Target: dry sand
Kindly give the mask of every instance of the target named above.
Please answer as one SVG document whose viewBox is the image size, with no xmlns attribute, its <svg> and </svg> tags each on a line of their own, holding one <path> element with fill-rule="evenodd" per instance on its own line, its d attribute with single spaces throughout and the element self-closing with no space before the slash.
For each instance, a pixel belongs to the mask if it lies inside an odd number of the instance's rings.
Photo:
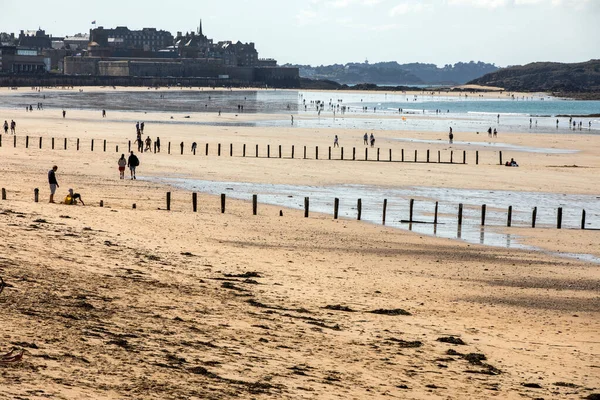
<svg viewBox="0 0 600 400">
<path fill-rule="evenodd" d="M 580 398 L 600 392 L 600 274 L 598 266 L 536 252 L 484 247 L 314 214 L 306 220 L 301 212 L 260 205 L 258 217 L 252 216 L 250 203 L 228 200 L 226 214 L 220 214 L 218 197 L 199 195 L 200 213 L 191 213 L 190 194 L 145 181 L 117 180 L 115 145 L 125 148 L 142 113 L 112 113 L 103 121 L 98 113 L 70 110 L 64 120 L 56 110 L 30 113 L 2 109 L 0 119 L 18 119 L 19 146 L 12 148 L 12 138 L 4 136 L 0 153 L 0 186 L 7 189 L 8 200 L 0 202 L 0 275 L 9 285 L 0 296 L 0 354 L 16 348 L 25 350 L 22 362 L 0 366 L 0 398 L 40 398 L 92 399 L 352 398 L 461 399 Z M 496 152 L 480 152 L 481 165 L 439 165 L 216 157 L 214 147 L 221 142 L 227 155 L 230 142 L 239 153 L 242 143 L 285 147 L 329 146 L 337 133 L 343 146 L 360 145 L 361 131 L 195 126 L 171 123 L 170 114 L 143 114 L 145 121 L 165 121 L 147 125 L 147 135 L 162 137 L 162 154 L 142 154 L 140 176 L 186 176 L 212 180 L 323 185 L 349 183 L 397 186 L 409 185 L 547 191 L 594 194 L 600 161 L 597 137 L 582 135 L 507 135 L 500 140 L 513 144 L 581 150 L 578 154 L 554 155 L 519 153 L 521 168 L 498 168 Z M 512 229 L 546 250 L 600 254 L 599 232 Z M 83 194 L 87 207 L 47 204 L 46 171 L 57 163 L 60 201 L 70 186 Z M 386 137 L 437 138 L 435 133 L 386 132 L 377 137 L 380 148 L 450 151 L 446 142 L 435 145 L 400 143 Z M 211 144 L 211 156 L 189 155 L 191 141 Z M 169 140 L 175 149 L 182 140 L 186 142 L 186 156 L 165 154 Z M 49 150 L 52 136 L 62 149 L 62 137 L 70 138 L 68 150 Z M 173 190 L 172 212 L 164 211 L 164 193 Z M 371 311 L 401 309 L 412 315 L 380 315 Z M 438 342 L 441 337 L 461 338 L 465 346 Z M 214 121 L 216 115 L 190 115 L 193 121 Z M 34 187 L 40 187 L 41 203 L 32 202 Z M 24 149 L 24 135 L 35 136 L 29 149 Z M 35 149 L 38 135 L 44 136 L 44 150 Z M 100 151 L 103 138 L 109 140 L 109 152 Z M 81 151 L 74 151 L 74 138 L 81 138 Z M 96 138 L 96 152 L 89 151 L 89 139 Z M 227 115 L 223 118 L 248 120 L 255 117 Z M 466 132 L 470 141 L 487 139 Z"/>
</svg>

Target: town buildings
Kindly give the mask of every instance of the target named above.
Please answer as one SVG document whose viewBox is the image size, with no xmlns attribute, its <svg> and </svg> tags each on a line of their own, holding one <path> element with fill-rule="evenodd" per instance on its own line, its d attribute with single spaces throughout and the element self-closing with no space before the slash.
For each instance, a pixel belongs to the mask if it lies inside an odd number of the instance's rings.
<svg viewBox="0 0 600 400">
<path fill-rule="evenodd" d="M 255 44 L 229 41 L 215 42 L 203 34 L 202 21 L 195 31 L 183 33 L 178 31 L 175 38 L 170 32 L 153 28 L 144 28 L 140 30 L 131 30 L 125 26 L 110 28 L 99 27 L 90 29 L 89 34 L 79 34 L 62 38 L 53 37 L 41 29 L 37 31 L 21 31 L 18 37 L 0 35 L 11 42 L 4 45 L 0 60 L 0 73 L 21 74 L 38 74 L 50 71 L 67 75 L 130 77 L 177 77 L 218 79 L 225 84 L 230 81 L 240 84 L 262 84 L 291 87 L 299 85 L 299 72 L 297 68 L 280 68 L 275 59 L 260 59 Z"/>
</svg>

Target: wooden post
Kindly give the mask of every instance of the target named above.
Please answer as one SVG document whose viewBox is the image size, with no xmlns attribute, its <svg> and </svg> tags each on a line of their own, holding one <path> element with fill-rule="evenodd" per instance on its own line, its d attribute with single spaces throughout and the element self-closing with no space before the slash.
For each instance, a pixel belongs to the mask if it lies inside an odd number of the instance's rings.
<svg viewBox="0 0 600 400">
<path fill-rule="evenodd" d="M 99 206 L 102 208 L 104 207 L 104 204 L 103 200 L 100 200 Z"/>
<path fill-rule="evenodd" d="M 392 162 L 392 149 L 389 149 L 389 162 Z"/>
<path fill-rule="evenodd" d="M 404 162 L 404 149 L 402 149 L 401 152 L 401 162 Z"/>
<path fill-rule="evenodd" d="M 380 148 L 377 148 L 377 161 L 380 161 Z"/>
<path fill-rule="evenodd" d="M 328 159 L 331 160 L 331 146 L 329 146 L 328 151 Z"/>
<path fill-rule="evenodd" d="M 480 164 L 479 163 L 479 151 L 476 151 L 476 165 Z"/>
<path fill-rule="evenodd" d="M 557 229 L 562 229 L 562 225 L 563 209 L 564 208 L 560 207 L 558 208 L 557 223 Z"/>
<path fill-rule="evenodd" d="M 344 160 L 344 149 L 345 148 L 341 147 L 341 158 L 339 159 Z"/>
<path fill-rule="evenodd" d="M 409 208 L 409 222 L 412 223 L 413 221 L 414 202 L 414 199 L 410 199 Z"/>
<path fill-rule="evenodd" d="M 370 148 L 366 147 L 365 150 L 365 161 L 369 160 L 368 159 L 368 149 Z"/>
<path fill-rule="evenodd" d="M 233 145 L 234 144 L 230 143 L 230 157 L 233 157 Z"/>
<path fill-rule="evenodd" d="M 307 156 L 307 148 L 308 147 L 304 146 L 304 159 L 308 158 L 307 157 L 306 154 Z"/>
<path fill-rule="evenodd" d="M 386 223 L 387 206 L 388 200 L 386 199 L 384 199 L 383 207 L 382 224 L 385 225 Z"/>
<path fill-rule="evenodd" d="M 259 147 L 258 143 L 255 147 L 255 157 L 258 158 L 259 156 Z"/>
<path fill-rule="evenodd" d="M 463 203 L 459 204 L 458 215 L 458 225 L 460 226 L 462 225 L 463 213 Z"/>
<path fill-rule="evenodd" d="M 116 153 L 120 152 L 119 151 L 119 147 L 120 146 L 116 145 Z"/>
<path fill-rule="evenodd" d="M 438 212 L 439 204 L 437 201 L 435 205 L 434 220 L 434 225 L 437 225 L 438 223 Z"/>
<path fill-rule="evenodd" d="M 296 146 L 292 145 L 291 155 L 292 157 L 290 158 L 294 159 L 295 157 L 295 147 Z"/>
<path fill-rule="evenodd" d="M 243 157 L 246 157 L 246 144 L 243 144 Z"/>
<path fill-rule="evenodd" d="M 415 155 L 414 162 L 417 163 L 418 161 L 418 150 L 415 150 Z"/>
<path fill-rule="evenodd" d="M 256 216 L 257 214 L 257 200 L 258 196 L 255 194 L 253 196 L 253 215 Z"/>
<path fill-rule="evenodd" d="M 362 216 L 362 199 L 358 199 L 357 206 L 357 220 L 360 221 Z"/>
<path fill-rule="evenodd" d="M 507 227 L 511 227 L 512 225 L 512 213 L 513 207 L 511 206 L 509 206 L 508 210 Z"/>
<path fill-rule="evenodd" d="M 16 148 L 17 138 L 16 134 L 13 138 L 13 143 L 15 148 Z"/>
<path fill-rule="evenodd" d="M 132 209 L 137 209 L 137 207 L 135 203 L 133 204 L 132 205 Z"/>
<path fill-rule="evenodd" d="M 209 143 L 206 143 L 205 148 L 205 156 L 208 156 L 209 154 Z"/>
<path fill-rule="evenodd" d="M 51 149 L 54 150 L 55 148 L 55 139 L 53 136 L 51 139 Z"/>
<path fill-rule="evenodd" d="M 106 152 L 106 140 L 104 140 L 103 143 L 103 151 Z M 52 144 L 54 145 L 54 137 L 52 140 L 53 143 Z M 54 146 L 52 147 L 54 148 Z"/>
<path fill-rule="evenodd" d="M 484 204 L 481 209 L 481 226 L 485 226 L 486 214 L 486 212 L 487 206 Z"/>
<path fill-rule="evenodd" d="M 502 152 L 501 150 L 499 153 L 499 159 L 500 165 L 503 165 L 503 161 Z"/>
<path fill-rule="evenodd" d="M 450 162 L 452 165 L 453 161 L 453 151 L 451 151 L 450 158 Z"/>
<path fill-rule="evenodd" d="M 267 158 L 270 158 L 270 145 L 267 145 Z"/>
<path fill-rule="evenodd" d="M 156 140 L 153 144 L 153 151 L 155 155 L 157 152 L 157 147 Z"/>
<path fill-rule="evenodd" d="M 181 142 L 180 145 L 180 154 L 183 155 L 184 153 L 184 142 Z"/>
<path fill-rule="evenodd" d="M 40 189 L 36 188 L 34 190 L 34 199 L 35 203 L 38 203 L 39 201 L 39 190 Z"/>
<path fill-rule="evenodd" d="M 7 199 L 6 190 L 5 188 L 2 188 L 2 200 L 6 200 Z"/>
<path fill-rule="evenodd" d="M 29 137 L 27 134 L 26 139 L 26 146 L 24 147 L 28 148 L 29 144 Z"/>
<path fill-rule="evenodd" d="M 40 137 L 39 140 L 39 148 L 42 149 L 42 139 L 44 138 Z"/>
<path fill-rule="evenodd" d="M 282 146 L 280 145 L 278 147 L 279 157 L 281 160 L 282 156 Z"/>
<path fill-rule="evenodd" d="M 170 156 L 171 152 L 171 143 L 169 140 L 168 145 L 168 153 Z"/>
<path fill-rule="evenodd" d="M 463 151 L 463 164 L 466 164 L 466 151 Z"/>
<path fill-rule="evenodd" d="M 94 149 L 94 139 L 92 139 L 91 142 L 91 150 L 93 153 Z"/>
<path fill-rule="evenodd" d="M 536 226 L 537 212 L 537 208 L 536 206 L 533 210 L 532 217 L 532 228 L 535 228 Z"/>
<path fill-rule="evenodd" d="M 339 198 L 335 198 L 334 201 L 334 219 L 336 220 L 338 219 L 339 211 Z"/>
<path fill-rule="evenodd" d="M 67 143 L 68 145 L 67 141 L 67 138 L 64 138 L 64 150 L 67 150 Z M 117 151 L 118 153 L 118 150 Z"/>
<path fill-rule="evenodd" d="M 305 197 L 304 201 L 305 211 L 304 217 L 307 218 L 309 217 L 309 197 Z"/>
<path fill-rule="evenodd" d="M 192 193 L 192 200 L 193 212 L 197 212 L 197 193 L 193 192 L 195 193 Z"/>
<path fill-rule="evenodd" d="M 319 150 L 317 145 L 315 151 L 315 156 L 316 160 L 318 160 Z"/>
<path fill-rule="evenodd" d="M 0 147 L 2 147 L 2 135 L 0 135 Z"/>
<path fill-rule="evenodd" d="M 167 211 L 170 211 L 171 209 L 171 192 L 167 192 L 166 195 L 166 205 Z"/>
<path fill-rule="evenodd" d="M 80 145 L 80 140 L 81 139 L 77 138 L 76 146 L 76 150 L 79 151 Z"/>
<path fill-rule="evenodd" d="M 356 150 L 354 146 L 353 149 L 353 156 L 352 160 L 354 161 L 356 158 Z"/>
<path fill-rule="evenodd" d="M 438 151 L 438 163 L 441 163 L 441 151 Z"/>
<path fill-rule="evenodd" d="M 221 145 L 222 144 L 218 143 L 218 155 L 220 158 L 221 154 Z"/>
<path fill-rule="evenodd" d="M 585 208 L 582 212 L 581 229 L 583 230 L 585 229 L 586 219 L 586 213 Z M 5 195 L 3 193 L 3 199 L 5 199 Z"/>
<path fill-rule="evenodd" d="M 131 151 L 131 140 L 129 140 L 128 143 L 128 153 L 132 152 Z M 78 141 L 79 143 L 79 140 Z M 77 149 L 78 151 L 78 148 Z"/>
<path fill-rule="evenodd" d="M 221 213 L 224 214 L 226 209 L 226 194 L 221 194 Z"/>
<path fill-rule="evenodd" d="M 427 163 L 431 162 L 430 161 L 430 151 L 428 148 L 427 153 Z"/>
</svg>

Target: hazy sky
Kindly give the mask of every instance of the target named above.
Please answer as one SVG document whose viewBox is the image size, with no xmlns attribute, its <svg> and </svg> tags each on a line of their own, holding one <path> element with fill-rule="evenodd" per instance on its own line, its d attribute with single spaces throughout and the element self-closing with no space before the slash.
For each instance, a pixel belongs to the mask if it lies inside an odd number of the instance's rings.
<svg viewBox="0 0 600 400">
<path fill-rule="evenodd" d="M 0 0 L 0 31 L 13 32 L 42 28 L 56 37 L 89 31 L 93 20 L 105 27 L 125 25 L 132 29 L 155 27 L 173 32 L 194 30 L 202 17 L 205 34 L 216 41 L 225 40 L 255 42 L 261 58 L 276 58 L 280 63 L 325 64 L 368 61 L 429 62 L 440 65 L 462 61 L 480 60 L 502 66 L 540 61 L 578 62 L 600 57 L 600 0 L 218 0 L 181 0 L 172 2 L 151 0 L 107 0 L 96 2 L 65 2 Z"/>
</svg>

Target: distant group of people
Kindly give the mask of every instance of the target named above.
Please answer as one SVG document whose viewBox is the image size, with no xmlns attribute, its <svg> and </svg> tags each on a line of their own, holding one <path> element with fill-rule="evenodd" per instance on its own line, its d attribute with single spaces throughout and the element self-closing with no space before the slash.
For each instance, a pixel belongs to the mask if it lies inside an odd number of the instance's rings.
<svg viewBox="0 0 600 400">
<path fill-rule="evenodd" d="M 16 134 L 16 122 L 13 120 L 11 120 L 10 126 L 10 130 L 11 134 Z M 5 120 L 3 125 L 3 129 L 5 134 L 8 134 L 9 127 L 9 123 Z"/>
<path fill-rule="evenodd" d="M 375 138 L 373 133 L 371 133 L 369 137 L 368 133 L 365 133 L 363 137 L 363 144 L 368 146 L 369 144 L 371 148 L 375 146 Z"/>
</svg>

